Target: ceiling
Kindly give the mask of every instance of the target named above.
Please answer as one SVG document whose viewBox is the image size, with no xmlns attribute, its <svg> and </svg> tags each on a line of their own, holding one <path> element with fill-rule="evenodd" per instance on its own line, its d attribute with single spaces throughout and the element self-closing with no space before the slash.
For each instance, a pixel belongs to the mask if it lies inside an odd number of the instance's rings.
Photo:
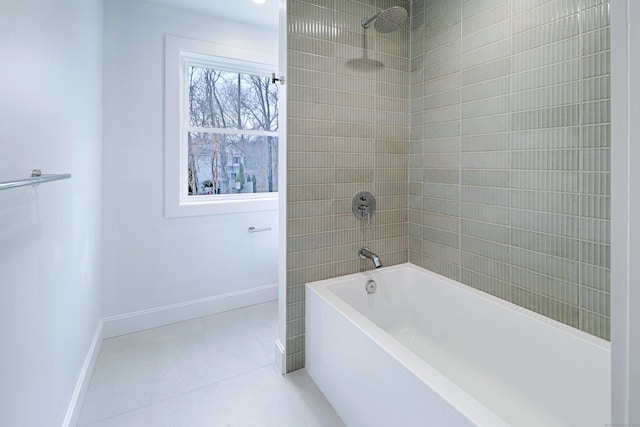
<svg viewBox="0 0 640 427">
<path fill-rule="evenodd" d="M 259 5 L 252 2 L 252 0 L 146 0 L 154 3 L 206 14 L 241 23 L 274 29 L 278 29 L 278 4 L 279 0 L 268 0 L 263 4 Z"/>
</svg>

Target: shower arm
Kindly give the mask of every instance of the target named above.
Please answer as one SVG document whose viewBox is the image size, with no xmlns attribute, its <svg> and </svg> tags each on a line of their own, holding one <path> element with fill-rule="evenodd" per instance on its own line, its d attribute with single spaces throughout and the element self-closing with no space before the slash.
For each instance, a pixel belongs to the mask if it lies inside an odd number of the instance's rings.
<svg viewBox="0 0 640 427">
<path fill-rule="evenodd" d="M 361 20 L 361 24 L 364 29 L 369 28 L 371 22 L 378 18 L 383 11 L 380 11 L 378 12 L 370 18 Z"/>
</svg>

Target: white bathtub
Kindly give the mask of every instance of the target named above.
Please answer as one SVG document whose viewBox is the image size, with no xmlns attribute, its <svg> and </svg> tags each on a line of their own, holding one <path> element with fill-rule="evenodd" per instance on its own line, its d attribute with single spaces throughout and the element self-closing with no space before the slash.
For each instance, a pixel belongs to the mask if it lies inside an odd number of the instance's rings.
<svg viewBox="0 0 640 427">
<path fill-rule="evenodd" d="M 428 426 L 441 427 L 468 426 L 601 427 L 610 422 L 610 347 L 607 342 L 413 265 L 406 264 L 308 284 L 306 288 L 306 368 L 313 379 L 349 427 Z M 368 279 L 375 279 L 378 287 L 374 294 L 368 295 L 364 287 Z"/>
</svg>

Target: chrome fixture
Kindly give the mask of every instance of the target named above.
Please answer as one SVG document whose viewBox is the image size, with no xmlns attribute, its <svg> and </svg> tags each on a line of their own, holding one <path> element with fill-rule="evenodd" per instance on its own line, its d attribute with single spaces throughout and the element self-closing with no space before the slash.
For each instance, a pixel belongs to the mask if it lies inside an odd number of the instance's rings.
<svg viewBox="0 0 640 427">
<path fill-rule="evenodd" d="M 276 76 L 276 73 L 272 73 L 271 79 L 271 83 L 275 85 L 278 81 L 280 84 L 285 84 L 285 77 L 283 76 Z"/>
<path fill-rule="evenodd" d="M 376 209 L 376 201 L 374 196 L 370 192 L 366 191 L 361 191 L 354 196 L 352 200 L 352 210 L 354 214 L 357 218 L 362 220 L 367 219 L 367 224 L 370 225 L 371 216 L 373 215 Z"/>
<path fill-rule="evenodd" d="M 368 294 L 370 294 L 374 293 L 377 289 L 377 284 L 373 279 L 369 279 L 366 283 L 365 288 Z"/>
<path fill-rule="evenodd" d="M 377 13 L 370 18 L 361 20 L 361 24 L 364 29 L 369 28 L 370 23 L 375 20 L 374 26 L 376 30 L 381 33 L 388 33 L 396 30 L 408 19 L 408 13 L 406 9 L 400 6 L 394 6 Z"/>
<path fill-rule="evenodd" d="M 382 264 L 379 257 L 374 253 L 365 247 L 361 247 L 358 252 L 358 255 L 363 259 L 369 259 L 372 261 L 375 268 L 378 268 L 382 266 Z"/>
<path fill-rule="evenodd" d="M 35 185 L 48 182 L 59 180 L 67 179 L 72 176 L 69 174 L 42 174 L 40 169 L 33 169 L 31 173 L 31 177 L 29 178 L 0 182 L 0 190 L 14 188 L 31 185 Z"/>
<path fill-rule="evenodd" d="M 248 228 L 248 232 L 251 233 L 255 233 L 259 232 L 270 231 L 271 229 L 271 227 L 257 228 L 253 226 L 252 226 Z"/>
</svg>

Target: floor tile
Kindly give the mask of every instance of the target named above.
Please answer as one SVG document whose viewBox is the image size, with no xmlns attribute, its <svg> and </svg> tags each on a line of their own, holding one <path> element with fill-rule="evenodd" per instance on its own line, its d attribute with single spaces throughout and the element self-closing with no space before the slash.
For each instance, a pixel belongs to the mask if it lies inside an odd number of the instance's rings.
<svg viewBox="0 0 640 427">
<path fill-rule="evenodd" d="M 170 341 L 154 344 L 154 350 L 152 356 L 152 388 L 154 401 L 163 399 L 200 388 L 207 385 L 214 384 L 217 380 L 215 373 L 215 363 L 214 354 L 207 348 L 204 334 L 196 333 L 177 338 Z"/>
<path fill-rule="evenodd" d="M 106 339 L 103 340 L 100 350 L 100 356 L 104 356 L 125 350 L 130 350 L 134 348 L 148 345 L 154 342 L 153 334 L 155 333 L 152 329 L 142 331 L 115 337 Z"/>
<path fill-rule="evenodd" d="M 289 383 L 271 367 L 266 367 L 219 383 L 220 389 L 223 395 L 224 404 L 230 427 L 248 427 L 252 426 L 271 427 L 285 427 L 312 426 L 305 413 L 304 402 L 298 397 L 288 392 Z"/>
<path fill-rule="evenodd" d="M 123 413 L 91 424 L 79 424 L 80 426 L 87 427 L 139 427 L 150 426 L 153 409 L 148 406 L 142 408 Z"/>
<path fill-rule="evenodd" d="M 160 342 L 182 337 L 192 334 L 202 332 L 203 330 L 203 323 L 202 318 L 197 318 L 152 329 L 154 342 Z"/>
<path fill-rule="evenodd" d="M 98 357 L 85 398 L 80 417 L 80 424 L 89 423 L 106 418 L 147 405 L 153 401 L 152 386 L 152 347 L 144 346 L 118 352 Z"/>
<path fill-rule="evenodd" d="M 179 395 L 169 399 L 92 424 L 91 427 L 144 427 L 148 426 L 159 427 L 227 427 L 228 425 L 219 388 L 216 384 Z"/>
<path fill-rule="evenodd" d="M 206 337 L 209 349 L 212 353 L 215 360 L 215 371 L 218 381 L 224 380 L 273 364 L 273 350 L 269 351 L 264 347 L 254 334 L 248 330 L 236 328 L 224 331 L 208 331 Z"/>
<path fill-rule="evenodd" d="M 79 426 L 106 427 L 188 426 L 229 427 L 288 427 L 340 427 L 344 425 L 328 402 L 304 370 L 283 377 L 275 368 L 273 347 L 277 332 L 277 302 L 271 302 L 104 340 L 88 389 L 80 417 Z"/>
<path fill-rule="evenodd" d="M 295 393 L 304 401 L 306 409 L 306 413 L 314 415 L 314 421 L 313 425 L 324 427 L 342 427 L 344 424 L 329 402 L 316 385 L 308 374 L 305 369 L 301 369 L 286 376 L 285 379 L 291 384 L 290 393 Z"/>
<path fill-rule="evenodd" d="M 326 399 L 304 370 L 285 376 L 280 375 L 272 365 L 219 383 L 219 386 L 223 396 L 225 409 L 230 427 L 344 427 L 343 423 Z"/>
</svg>

